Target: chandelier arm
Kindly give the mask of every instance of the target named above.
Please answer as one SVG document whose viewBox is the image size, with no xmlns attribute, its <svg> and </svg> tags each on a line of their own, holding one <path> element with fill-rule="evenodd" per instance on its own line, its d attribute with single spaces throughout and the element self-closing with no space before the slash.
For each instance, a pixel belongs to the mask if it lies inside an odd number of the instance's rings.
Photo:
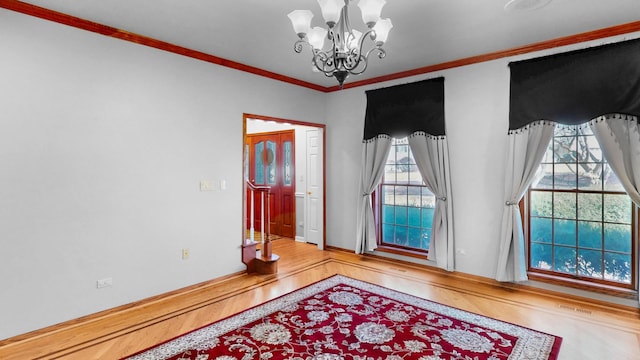
<svg viewBox="0 0 640 360">
<path fill-rule="evenodd" d="M 383 59 L 386 55 L 386 51 L 383 48 L 379 47 L 374 47 L 368 51 L 366 55 L 367 61 L 371 53 L 371 52 L 376 51 L 378 52 L 378 57 L 379 59 Z"/>
<path fill-rule="evenodd" d="M 294 51 L 297 53 L 301 53 L 304 45 L 308 45 L 312 50 L 312 51 L 314 50 L 310 43 L 306 39 L 301 39 L 295 42 L 294 45 Z"/>
<path fill-rule="evenodd" d="M 361 70 L 356 70 L 355 68 L 351 70 L 350 69 L 350 73 L 354 75 L 358 75 L 362 73 L 367 69 L 369 57 L 370 55 L 373 51 L 377 51 L 378 55 L 377 53 L 379 59 L 383 59 L 386 55 L 386 54 L 385 50 L 379 47 L 377 47 L 370 49 L 363 57 L 361 54 L 361 57 L 359 61 L 359 64 L 364 64 L 364 65 Z"/>
<path fill-rule="evenodd" d="M 368 37 L 373 41 L 375 46 L 375 42 L 376 34 L 373 29 L 369 29 L 368 31 L 361 35 L 356 48 L 352 49 L 346 56 L 344 63 L 344 69 L 354 74 L 358 74 L 362 72 L 353 72 L 353 70 L 357 68 L 362 60 L 366 58 L 368 60 L 369 54 L 375 47 L 371 50 L 369 50 L 363 59 L 362 54 L 362 50 L 364 43 L 365 39 Z"/>
<path fill-rule="evenodd" d="M 350 69 L 349 68 L 349 73 L 353 75 L 358 75 L 364 72 L 366 69 L 368 65 L 368 60 L 365 56 L 361 55 L 355 66 Z M 361 69 L 359 70 L 356 68 L 360 65 L 363 65 Z"/>
<path fill-rule="evenodd" d="M 312 59 L 312 63 L 315 67 L 318 70 L 324 74 L 328 77 L 331 77 L 336 70 L 334 63 L 334 59 L 325 52 L 314 50 L 314 55 Z"/>
</svg>

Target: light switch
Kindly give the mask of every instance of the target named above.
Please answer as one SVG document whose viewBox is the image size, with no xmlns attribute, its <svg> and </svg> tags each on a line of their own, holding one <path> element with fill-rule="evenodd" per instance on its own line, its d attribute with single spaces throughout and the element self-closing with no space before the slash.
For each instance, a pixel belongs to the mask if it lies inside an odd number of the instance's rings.
<svg viewBox="0 0 640 360">
<path fill-rule="evenodd" d="M 213 191 L 212 186 L 210 181 L 202 180 L 204 181 L 200 181 L 200 191 Z"/>
</svg>

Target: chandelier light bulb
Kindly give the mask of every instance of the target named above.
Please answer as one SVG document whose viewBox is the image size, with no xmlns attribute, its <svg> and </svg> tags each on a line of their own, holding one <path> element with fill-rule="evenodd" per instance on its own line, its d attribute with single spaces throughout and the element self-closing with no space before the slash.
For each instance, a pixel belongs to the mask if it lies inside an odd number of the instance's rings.
<svg viewBox="0 0 640 360">
<path fill-rule="evenodd" d="M 385 0 L 360 0 L 358 4 L 362 14 L 362 19 L 365 24 L 370 28 L 372 28 L 380 18 L 381 13 L 382 9 L 386 2 Z"/>
<path fill-rule="evenodd" d="M 374 27 L 376 45 L 381 46 L 387 41 L 388 35 L 393 26 L 390 19 L 380 19 Z"/>
<path fill-rule="evenodd" d="M 307 37 L 309 43 L 313 49 L 317 50 L 321 50 L 324 46 L 324 42 L 327 36 L 327 29 L 320 27 L 313 27 L 309 32 Z"/>
<path fill-rule="evenodd" d="M 330 28 L 334 26 L 338 21 L 341 13 L 341 9 L 345 6 L 344 0 L 317 0 L 322 12 L 323 17 L 325 21 Z"/>
<path fill-rule="evenodd" d="M 290 19 L 295 32 L 302 39 L 310 31 L 311 25 L 310 27 L 311 21 L 314 15 L 310 10 L 295 10 L 288 14 L 289 19 Z"/>
</svg>

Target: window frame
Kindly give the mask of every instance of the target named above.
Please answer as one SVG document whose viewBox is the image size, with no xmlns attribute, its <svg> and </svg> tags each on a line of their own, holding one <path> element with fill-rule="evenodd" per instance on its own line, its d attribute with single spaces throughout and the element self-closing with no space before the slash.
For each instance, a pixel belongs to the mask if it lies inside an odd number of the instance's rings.
<svg viewBox="0 0 640 360">
<path fill-rule="evenodd" d="M 398 186 L 419 188 L 422 194 L 422 189 L 426 189 L 430 191 L 421 178 L 421 184 L 413 184 L 409 182 L 405 183 L 392 182 L 390 183 L 385 181 L 384 173 L 380 181 L 372 195 L 372 204 L 376 228 L 376 233 L 377 251 L 390 253 L 423 259 L 428 256 L 428 249 L 424 249 L 397 244 L 383 242 L 383 227 L 382 208 L 384 204 L 380 197 L 383 191 L 383 186 Z M 391 151 L 395 151 L 394 147 L 403 146 L 407 146 L 408 151 L 412 151 L 408 144 L 397 144 L 393 143 L 404 138 L 392 138 Z M 385 167 L 388 165 L 385 161 Z M 418 169 L 417 171 L 422 175 Z"/>
<path fill-rule="evenodd" d="M 529 279 L 598 292 L 629 298 L 633 298 L 638 292 L 638 253 L 640 249 L 640 223 L 638 219 L 640 212 L 637 206 L 631 201 L 631 251 L 630 282 L 626 283 L 561 272 L 553 270 L 549 270 L 532 267 L 531 234 L 531 215 L 532 193 L 537 192 L 544 192 L 552 194 L 564 193 L 573 194 L 578 198 L 579 194 L 598 194 L 603 196 L 624 194 L 628 195 L 626 191 L 604 190 L 582 189 L 578 186 L 572 189 L 558 188 L 534 188 L 531 184 L 519 204 L 521 216 L 523 222 L 526 247 L 527 272 Z M 603 224 L 610 223 L 604 220 L 604 204 L 603 202 L 602 217 L 599 223 Z M 579 248 L 576 241 L 575 250 Z M 554 142 L 555 134 L 550 141 Z M 604 247 L 599 251 L 605 252 Z M 556 219 L 553 215 L 550 219 Z M 580 220 L 576 217 L 576 223 Z M 576 214 L 579 208 L 576 207 Z"/>
</svg>

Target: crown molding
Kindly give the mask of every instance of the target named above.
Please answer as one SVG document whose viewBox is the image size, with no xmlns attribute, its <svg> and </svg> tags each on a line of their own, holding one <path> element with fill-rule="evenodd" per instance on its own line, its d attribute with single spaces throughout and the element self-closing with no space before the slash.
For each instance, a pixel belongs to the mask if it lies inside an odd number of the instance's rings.
<svg viewBox="0 0 640 360">
<path fill-rule="evenodd" d="M 118 39 L 135 43 L 218 65 L 223 66 L 314 90 L 326 93 L 340 90 L 338 85 L 327 87 L 297 79 L 202 52 L 101 24 L 34 5 L 15 0 L 0 0 L 0 7 L 9 10 L 66 25 Z M 558 38 L 513 48 L 465 58 L 362 80 L 345 83 L 343 89 L 353 88 L 454 68 L 489 61 L 548 49 L 640 31 L 640 21 L 636 21 Z"/>
</svg>

